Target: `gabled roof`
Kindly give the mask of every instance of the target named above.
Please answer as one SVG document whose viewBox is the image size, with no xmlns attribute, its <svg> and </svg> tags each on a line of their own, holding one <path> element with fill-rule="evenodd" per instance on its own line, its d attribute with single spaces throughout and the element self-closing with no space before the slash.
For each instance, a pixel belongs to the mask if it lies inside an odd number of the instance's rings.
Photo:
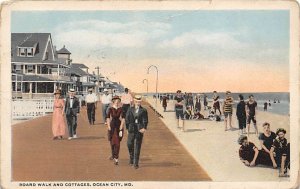
<svg viewBox="0 0 300 189">
<path fill-rule="evenodd" d="M 62 48 L 55 53 L 59 54 L 71 54 L 71 52 L 65 48 L 65 44 L 63 47 L 64 48 Z"/>
<path fill-rule="evenodd" d="M 47 47 L 49 37 L 51 41 L 51 34 L 49 33 L 12 33 L 11 36 L 11 44 L 12 56 L 11 61 L 14 62 L 29 62 L 34 63 L 49 62 L 55 62 L 50 55 L 48 59 L 44 61 L 43 58 L 44 55 Z M 17 56 L 18 48 L 19 47 L 32 47 L 36 43 L 38 47 L 38 52 L 37 50 L 34 56 L 35 57 L 23 57 Z"/>
<path fill-rule="evenodd" d="M 73 67 L 84 68 L 88 68 L 86 65 L 78 63 L 72 63 Z"/>
<path fill-rule="evenodd" d="M 82 76 L 91 75 L 81 69 L 80 65 L 79 67 L 80 64 L 76 64 L 72 63 L 70 66 L 70 69 L 66 72 L 72 75 Z"/>
</svg>

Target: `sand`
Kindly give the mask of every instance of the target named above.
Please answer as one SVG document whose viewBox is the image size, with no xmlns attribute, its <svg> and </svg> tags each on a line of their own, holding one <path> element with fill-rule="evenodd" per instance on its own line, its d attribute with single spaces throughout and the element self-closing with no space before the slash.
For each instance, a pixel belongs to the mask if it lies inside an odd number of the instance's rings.
<svg viewBox="0 0 300 189">
<path fill-rule="evenodd" d="M 233 131 L 224 131 L 224 122 L 220 122 L 205 120 L 197 121 L 199 120 L 189 120 L 185 121 L 185 126 L 186 132 L 181 132 L 177 127 L 175 116 L 175 112 L 164 112 L 162 107 L 158 99 L 157 109 L 164 118 L 160 118 L 197 161 L 205 170 L 212 179 L 214 181 L 288 181 L 289 178 L 282 178 L 278 177 L 278 170 L 264 167 L 246 167 L 239 159 L 238 151 L 239 147 L 237 140 L 239 136 L 239 132 L 238 129 Z M 268 121 L 271 125 L 271 130 L 275 132 L 277 128 L 281 127 L 287 129 L 287 138 L 289 141 L 289 116 L 273 114 L 273 113 L 257 111 L 257 121 L 259 132 L 262 132 L 262 124 Z M 261 148 L 259 141 L 255 134 L 250 134 L 250 141 L 256 144 L 258 148 Z M 235 109 L 233 115 L 233 127 L 238 128 L 238 123 L 235 114 Z M 174 111 L 174 105 L 171 99 L 168 104 L 167 110 Z M 155 99 L 149 98 L 146 100 L 155 108 Z M 207 115 L 207 113 L 202 110 L 202 114 Z M 254 132 L 253 125 L 250 132 Z"/>
</svg>

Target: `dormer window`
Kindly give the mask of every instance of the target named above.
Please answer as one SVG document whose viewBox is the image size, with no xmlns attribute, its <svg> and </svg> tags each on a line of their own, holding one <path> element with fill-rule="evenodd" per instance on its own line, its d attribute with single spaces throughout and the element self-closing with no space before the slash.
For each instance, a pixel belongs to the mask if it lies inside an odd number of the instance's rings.
<svg viewBox="0 0 300 189">
<path fill-rule="evenodd" d="M 25 49 L 27 50 L 27 56 L 29 57 L 33 57 L 33 48 L 29 48 Z"/>
<path fill-rule="evenodd" d="M 38 54 L 38 43 L 36 42 L 31 41 L 27 41 L 19 46 L 18 47 L 18 56 L 23 57 L 33 57 L 37 52 Z"/>
<path fill-rule="evenodd" d="M 26 55 L 26 48 L 19 48 L 19 54 L 21 57 L 25 57 Z"/>
</svg>

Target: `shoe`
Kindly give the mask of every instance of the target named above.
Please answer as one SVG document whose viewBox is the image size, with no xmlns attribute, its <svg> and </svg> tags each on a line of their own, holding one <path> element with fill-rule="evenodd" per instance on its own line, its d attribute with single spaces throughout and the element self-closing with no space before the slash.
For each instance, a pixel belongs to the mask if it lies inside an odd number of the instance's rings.
<svg viewBox="0 0 300 189">
<path fill-rule="evenodd" d="M 134 168 L 137 169 L 139 168 L 139 165 L 134 165 Z"/>
<path fill-rule="evenodd" d="M 74 139 L 78 138 L 76 134 L 74 135 L 73 136 Z"/>
<path fill-rule="evenodd" d="M 62 140 L 63 138 L 63 136 L 60 136 L 59 139 Z"/>
<path fill-rule="evenodd" d="M 68 137 L 68 140 L 72 140 L 74 138 L 72 137 Z"/>
<path fill-rule="evenodd" d="M 59 138 L 56 136 L 51 139 L 53 140 L 57 140 Z"/>
<path fill-rule="evenodd" d="M 118 165 L 119 161 L 118 163 L 118 159 L 114 159 L 114 164 L 117 165 Z"/>
<path fill-rule="evenodd" d="M 133 160 L 130 160 L 129 163 L 130 166 L 133 166 Z"/>
</svg>

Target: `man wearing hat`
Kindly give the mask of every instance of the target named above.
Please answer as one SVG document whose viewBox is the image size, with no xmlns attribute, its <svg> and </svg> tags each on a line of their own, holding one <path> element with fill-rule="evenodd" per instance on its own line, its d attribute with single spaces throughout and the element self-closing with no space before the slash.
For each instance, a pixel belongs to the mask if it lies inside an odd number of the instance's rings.
<svg viewBox="0 0 300 189">
<path fill-rule="evenodd" d="M 94 125 L 95 119 L 95 111 L 97 104 L 97 97 L 95 93 L 93 93 L 93 89 L 91 87 L 88 91 L 88 93 L 86 97 L 85 98 L 86 104 L 87 102 L 87 112 L 89 123 L 90 125 Z"/>
<path fill-rule="evenodd" d="M 68 139 L 70 140 L 74 138 L 77 138 L 76 127 L 77 129 L 77 115 L 79 114 L 80 110 L 80 105 L 79 100 L 76 96 L 75 98 L 75 91 L 74 89 L 70 89 L 69 91 L 69 95 L 66 99 L 65 104 L 65 111 L 67 122 L 69 134 L 69 138 Z"/>
<path fill-rule="evenodd" d="M 133 100 L 132 96 L 129 92 L 129 89 L 127 88 L 125 88 L 124 95 L 123 93 L 121 97 L 122 107 L 124 115 L 126 115 L 128 108 L 133 104 Z"/>
<path fill-rule="evenodd" d="M 102 112 L 104 123 L 107 124 L 105 119 L 107 114 L 107 110 L 112 99 L 112 96 L 109 94 L 107 89 L 104 89 L 103 93 L 104 91 L 104 93 L 101 97 L 102 108 Z"/>
<path fill-rule="evenodd" d="M 139 168 L 139 159 L 141 147 L 143 136 L 147 128 L 148 122 L 148 114 L 146 109 L 141 106 L 141 102 L 142 96 L 140 95 L 135 95 L 134 100 L 134 106 L 129 108 L 126 114 L 126 128 L 128 132 L 128 138 L 127 142 L 130 158 L 129 164 L 133 166 L 134 166 L 135 170 Z"/>
</svg>

